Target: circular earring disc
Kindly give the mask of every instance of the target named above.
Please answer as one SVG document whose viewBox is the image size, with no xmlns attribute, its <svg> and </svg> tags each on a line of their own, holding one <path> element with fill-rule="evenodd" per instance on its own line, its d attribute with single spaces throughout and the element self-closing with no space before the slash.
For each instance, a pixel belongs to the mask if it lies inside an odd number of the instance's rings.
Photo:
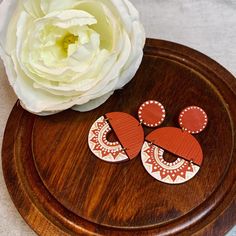
<svg viewBox="0 0 236 236">
<path fill-rule="evenodd" d="M 164 106 L 160 103 L 156 101 L 152 100 L 151 100 L 144 102 L 140 107 L 138 113 L 139 118 L 140 122 L 146 126 L 151 127 L 156 127 L 160 125 L 164 121 L 165 117 L 165 111 Z"/>
<path fill-rule="evenodd" d="M 199 107 L 195 106 L 191 106 L 186 108 L 180 113 L 179 120 L 179 124 L 183 129 L 184 130 L 192 134 L 197 134 L 201 132 L 206 128 L 208 121 L 207 115 L 203 109 Z"/>
</svg>

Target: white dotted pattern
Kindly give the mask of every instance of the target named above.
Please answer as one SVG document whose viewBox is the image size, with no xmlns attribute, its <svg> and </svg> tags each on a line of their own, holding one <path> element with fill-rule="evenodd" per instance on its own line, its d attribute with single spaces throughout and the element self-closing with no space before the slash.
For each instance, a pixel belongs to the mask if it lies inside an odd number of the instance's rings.
<svg viewBox="0 0 236 236">
<path fill-rule="evenodd" d="M 184 183 L 188 181 L 194 177 L 197 174 L 200 169 L 200 167 L 181 158 L 177 158 L 176 162 L 170 163 L 165 161 L 163 157 L 164 155 L 164 150 L 160 148 L 155 145 L 151 145 L 146 141 L 145 141 L 142 148 L 141 155 L 141 159 L 144 167 L 149 174 L 157 180 L 168 184 L 179 184 Z"/>
<path fill-rule="evenodd" d="M 107 139 L 107 134 L 112 130 L 108 123 L 105 119 L 106 118 L 102 116 L 95 121 L 91 128 L 89 132 L 88 139 L 89 148 L 93 153 L 96 156 L 100 159 L 104 161 L 111 162 L 111 163 L 124 161 L 129 160 L 129 159 L 119 142 L 109 142 Z"/>
<path fill-rule="evenodd" d="M 208 122 L 208 119 L 206 114 L 204 110 L 199 107 L 195 106 L 190 106 L 192 107 L 189 107 L 183 110 L 180 115 L 179 119 L 179 123 L 180 125 L 183 129 L 185 131 L 192 134 L 197 134 L 201 132 L 205 129 Z M 195 110 L 193 109 L 201 111 L 204 116 L 204 122 L 202 126 L 199 130 L 194 131 L 190 130 L 185 127 L 183 127 L 183 118 L 186 113 L 191 110 Z"/>
<path fill-rule="evenodd" d="M 164 121 L 165 117 L 165 110 L 163 105 L 159 102 L 152 100 L 148 101 L 147 101 L 142 104 L 139 109 L 138 114 L 140 122 L 146 126 L 151 127 L 156 127 L 160 125 Z M 160 107 L 162 112 L 162 116 L 161 120 L 157 121 L 156 123 L 151 124 L 142 119 L 143 110 L 147 105 L 151 105 L 149 104 L 155 104 L 159 106 Z"/>
</svg>

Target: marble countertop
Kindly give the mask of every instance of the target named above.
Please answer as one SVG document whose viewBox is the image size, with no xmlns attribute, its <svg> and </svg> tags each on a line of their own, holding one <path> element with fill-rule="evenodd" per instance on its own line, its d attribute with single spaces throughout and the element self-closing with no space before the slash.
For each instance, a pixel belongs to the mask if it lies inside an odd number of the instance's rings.
<svg viewBox="0 0 236 236">
<path fill-rule="evenodd" d="M 235 76 L 236 76 L 236 0 L 157 0 L 132 0 L 135 6 L 139 9 L 144 26 L 148 37 L 168 40 L 189 46 L 209 56 L 221 64 Z M 0 235 L 7 236 L 30 236 L 36 234 L 26 224 L 17 211 L 14 206 L 7 191 L 4 181 L 1 166 L 0 168 L 0 222 Z M 16 100 L 16 98 L 8 83 L 2 62 L 0 60 L 0 145 L 1 147 L 5 125 L 10 112 Z M 236 236 L 236 227 L 227 234 L 227 236 Z"/>
</svg>

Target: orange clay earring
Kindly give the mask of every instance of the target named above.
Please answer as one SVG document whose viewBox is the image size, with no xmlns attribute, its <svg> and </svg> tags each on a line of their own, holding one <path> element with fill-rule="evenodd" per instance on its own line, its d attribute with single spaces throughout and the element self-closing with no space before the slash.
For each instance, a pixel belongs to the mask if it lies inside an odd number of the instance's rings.
<svg viewBox="0 0 236 236">
<path fill-rule="evenodd" d="M 132 116 L 126 113 L 120 112 L 112 112 L 104 115 L 97 119 L 92 126 L 89 132 L 88 141 L 89 147 L 95 156 L 104 161 L 113 163 L 126 161 L 134 159 L 140 152 L 144 139 L 144 133 L 143 129 L 138 120 L 137 120 Z M 118 141 L 114 142 L 109 141 L 107 138 L 108 134 L 113 131 L 117 137 Z"/>
<path fill-rule="evenodd" d="M 164 120 L 165 114 L 164 107 L 157 101 L 152 100 L 146 102 L 142 104 L 138 111 L 139 121 L 132 116 L 126 113 L 120 112 L 116 112 L 108 113 L 101 117 L 96 120 L 89 131 L 88 140 L 89 147 L 93 154 L 101 160 L 112 163 L 121 162 L 131 160 L 135 158 L 139 154 L 143 144 L 144 140 L 144 132 L 141 124 L 151 127 L 155 127 L 161 124 Z M 118 141 L 112 142 L 108 140 L 108 135 L 112 130 L 116 136 Z"/>
<path fill-rule="evenodd" d="M 202 132 L 206 127 L 208 119 L 206 114 L 200 107 L 193 106 L 185 108 L 180 114 L 179 119 L 179 124 L 182 129 L 173 127 L 165 127 L 157 129 L 152 132 L 146 137 L 141 153 L 141 157 L 144 167 L 149 174 L 156 179 L 164 183 L 171 184 L 178 184 L 186 182 L 195 176 L 200 169 L 203 159 L 203 155 L 201 147 L 198 141 L 190 134 L 196 134 Z M 163 156 L 165 151 L 167 151 L 178 156 L 177 160 L 173 162 L 166 161 Z"/>
</svg>

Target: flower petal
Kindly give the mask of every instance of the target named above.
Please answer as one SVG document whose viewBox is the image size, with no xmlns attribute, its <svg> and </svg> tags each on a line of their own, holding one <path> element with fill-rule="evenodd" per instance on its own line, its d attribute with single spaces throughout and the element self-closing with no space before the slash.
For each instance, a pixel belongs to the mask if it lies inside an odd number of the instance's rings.
<svg viewBox="0 0 236 236">
<path fill-rule="evenodd" d="M 41 0 L 41 7 L 44 13 L 47 14 L 51 12 L 56 11 L 64 10 L 73 8 L 78 2 L 78 0 L 68 0 L 64 1 L 52 0 Z"/>
<path fill-rule="evenodd" d="M 54 21 L 52 23 L 52 24 L 60 28 L 67 28 L 80 25 L 81 26 L 85 25 L 89 25 L 96 24 L 97 22 L 96 18 L 90 14 L 84 11 L 80 10 L 66 10 L 62 11 L 55 11 L 51 13 L 40 19 L 38 19 L 42 22 L 50 20 Z"/>
<path fill-rule="evenodd" d="M 28 14 L 29 14 L 33 17 L 36 18 L 40 18 L 44 16 L 44 14 L 41 8 L 41 0 L 23 0 L 24 9 L 26 10 Z"/>
<path fill-rule="evenodd" d="M 2 48 L 5 48 L 6 42 L 9 39 L 6 37 L 8 32 L 8 27 L 10 22 L 14 16 L 14 13 L 17 7 L 18 7 L 17 0 L 3 0 L 0 5 L 0 14 L 1 18 L 0 25 L 0 44 Z M 12 20 L 14 20 L 14 23 L 17 19 L 16 17 Z"/>
<path fill-rule="evenodd" d="M 92 94 L 99 97 L 105 94 L 110 91 L 107 91 L 109 87 L 108 84 L 111 83 L 111 82 L 116 84 L 119 78 L 121 71 L 128 59 L 131 51 L 131 43 L 129 38 L 126 32 L 123 32 L 123 39 L 122 46 L 122 50 L 115 64 L 114 65 L 105 77 L 92 89 L 88 91 L 85 95 L 90 95 Z"/>
<path fill-rule="evenodd" d="M 0 55 L 3 59 L 10 82 L 24 107 L 31 112 L 42 115 L 53 114 L 71 107 L 76 110 L 87 111 L 95 108 L 102 104 L 113 94 L 114 90 L 123 87 L 135 74 L 141 62 L 143 54 L 142 50 L 145 39 L 144 31 L 139 21 L 139 14 L 132 4 L 127 0 L 69 0 L 65 1 L 51 0 L 4 0 L 0 7 L 0 14 L 2 18 L 0 24 Z"/>
<path fill-rule="evenodd" d="M 14 69 L 14 65 L 11 57 L 10 56 L 11 51 L 14 50 L 14 47 L 16 43 L 16 25 L 17 17 L 19 16 L 19 12 L 22 7 L 18 2 L 17 0 L 3 0 L 0 5 L 0 13 L 1 17 L 0 26 L 0 57 L 2 58 L 8 78 L 9 81 L 12 87 L 14 85 L 16 78 L 16 73 Z M 8 36 L 11 35 L 11 37 Z"/>
<path fill-rule="evenodd" d="M 8 79 L 11 86 L 14 86 L 14 84 L 16 80 L 17 76 L 15 71 L 14 69 L 14 65 L 11 57 L 6 54 L 4 50 L 0 47 L 0 56 L 2 60 L 3 61 L 7 76 L 8 76 Z"/>
<path fill-rule="evenodd" d="M 114 92 L 112 91 L 100 97 L 89 101 L 89 102 L 82 105 L 76 105 L 72 107 L 73 110 L 82 112 L 86 112 L 94 109 L 100 106 L 107 101 Z"/>
</svg>

